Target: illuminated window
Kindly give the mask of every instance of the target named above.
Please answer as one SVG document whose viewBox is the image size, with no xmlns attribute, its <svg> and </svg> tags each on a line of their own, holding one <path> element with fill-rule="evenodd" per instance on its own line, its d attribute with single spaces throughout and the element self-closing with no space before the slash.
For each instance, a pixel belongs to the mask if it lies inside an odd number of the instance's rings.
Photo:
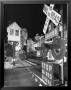
<svg viewBox="0 0 71 90">
<path fill-rule="evenodd" d="M 14 30 L 12 29 L 10 29 L 10 35 L 13 35 L 14 34 Z"/>
<path fill-rule="evenodd" d="M 15 33 L 16 36 L 19 36 L 19 30 L 16 30 Z"/>
</svg>

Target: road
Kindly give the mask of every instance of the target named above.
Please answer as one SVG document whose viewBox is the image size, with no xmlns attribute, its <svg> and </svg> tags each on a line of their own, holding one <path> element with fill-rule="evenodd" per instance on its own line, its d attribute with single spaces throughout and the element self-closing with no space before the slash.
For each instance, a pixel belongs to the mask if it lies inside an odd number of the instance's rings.
<svg viewBox="0 0 71 90">
<path fill-rule="evenodd" d="M 9 69 L 4 71 L 4 86 L 7 87 L 22 87 L 20 86 L 24 87 L 28 86 L 33 87 L 34 85 L 34 87 L 38 86 L 34 79 L 32 77 L 32 73 L 28 70 L 30 69 L 31 70 L 32 69 L 32 65 L 25 61 L 22 63 L 22 67 L 15 67 L 11 69 Z M 33 70 L 34 70 L 34 69 L 33 68 Z"/>
<path fill-rule="evenodd" d="M 17 65 L 12 68 L 13 69 L 8 69 L 4 71 L 4 87 L 29 87 L 27 86 L 32 87 L 37 87 L 38 85 L 39 84 L 35 82 L 34 78 L 32 78 L 32 72 L 39 76 L 41 79 L 41 74 L 42 76 L 41 72 L 42 74 L 41 69 L 42 69 L 40 63 L 37 64 L 37 60 L 36 62 L 35 60 L 36 63 L 32 63 L 35 62 L 31 59 L 31 60 L 26 61 L 28 60 L 26 60 L 22 62 L 18 62 L 15 64 Z M 67 78 L 67 75 L 65 73 L 68 73 L 66 71 L 68 70 L 64 69 L 65 72 L 64 73 L 64 78 Z M 34 62 L 30 62 L 31 61 L 32 61 Z M 65 67 L 67 67 L 66 65 Z"/>
</svg>

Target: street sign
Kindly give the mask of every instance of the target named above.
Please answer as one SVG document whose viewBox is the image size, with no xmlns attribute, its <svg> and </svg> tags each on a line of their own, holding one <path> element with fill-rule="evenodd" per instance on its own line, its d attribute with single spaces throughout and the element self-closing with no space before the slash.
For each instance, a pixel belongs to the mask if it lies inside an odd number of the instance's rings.
<svg viewBox="0 0 71 90">
<path fill-rule="evenodd" d="M 59 14 L 48 6 L 48 5 L 45 4 L 43 10 L 43 11 L 52 22 L 57 26 L 60 20 L 61 16 L 60 14 Z"/>
</svg>

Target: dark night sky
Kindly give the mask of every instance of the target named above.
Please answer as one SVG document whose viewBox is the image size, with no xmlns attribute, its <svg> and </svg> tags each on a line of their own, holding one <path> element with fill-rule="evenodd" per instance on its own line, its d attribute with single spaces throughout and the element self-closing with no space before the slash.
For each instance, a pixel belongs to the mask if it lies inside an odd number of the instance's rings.
<svg viewBox="0 0 71 90">
<path fill-rule="evenodd" d="M 4 34 L 6 38 L 7 34 L 6 29 L 9 24 L 10 23 L 15 21 L 21 26 L 19 27 L 26 28 L 27 28 L 29 36 L 29 37 L 33 38 L 34 37 L 36 33 L 43 34 L 43 28 L 45 21 L 46 16 L 43 12 L 43 4 L 23 4 L 25 5 L 21 4 L 15 4 L 17 5 L 13 4 L 8 5 L 10 4 L 7 5 L 7 3 L 4 7 L 4 26 L 5 34 Z M 66 18 L 67 14 L 66 16 L 67 10 L 66 9 L 66 5 L 63 5 L 64 11 L 64 21 L 66 24 Z M 60 5 L 56 5 L 54 9 L 58 9 L 59 10 L 60 9 Z"/>
</svg>

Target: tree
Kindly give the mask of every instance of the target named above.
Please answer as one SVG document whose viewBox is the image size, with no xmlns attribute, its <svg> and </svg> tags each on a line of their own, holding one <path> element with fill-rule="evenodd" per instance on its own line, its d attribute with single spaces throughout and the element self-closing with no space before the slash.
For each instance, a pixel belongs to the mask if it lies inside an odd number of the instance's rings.
<svg viewBox="0 0 71 90">
<path fill-rule="evenodd" d="M 9 57 L 13 57 L 13 50 L 12 45 L 11 45 L 7 43 L 5 43 L 4 46 L 5 55 L 8 57 L 11 56 Z"/>
</svg>

